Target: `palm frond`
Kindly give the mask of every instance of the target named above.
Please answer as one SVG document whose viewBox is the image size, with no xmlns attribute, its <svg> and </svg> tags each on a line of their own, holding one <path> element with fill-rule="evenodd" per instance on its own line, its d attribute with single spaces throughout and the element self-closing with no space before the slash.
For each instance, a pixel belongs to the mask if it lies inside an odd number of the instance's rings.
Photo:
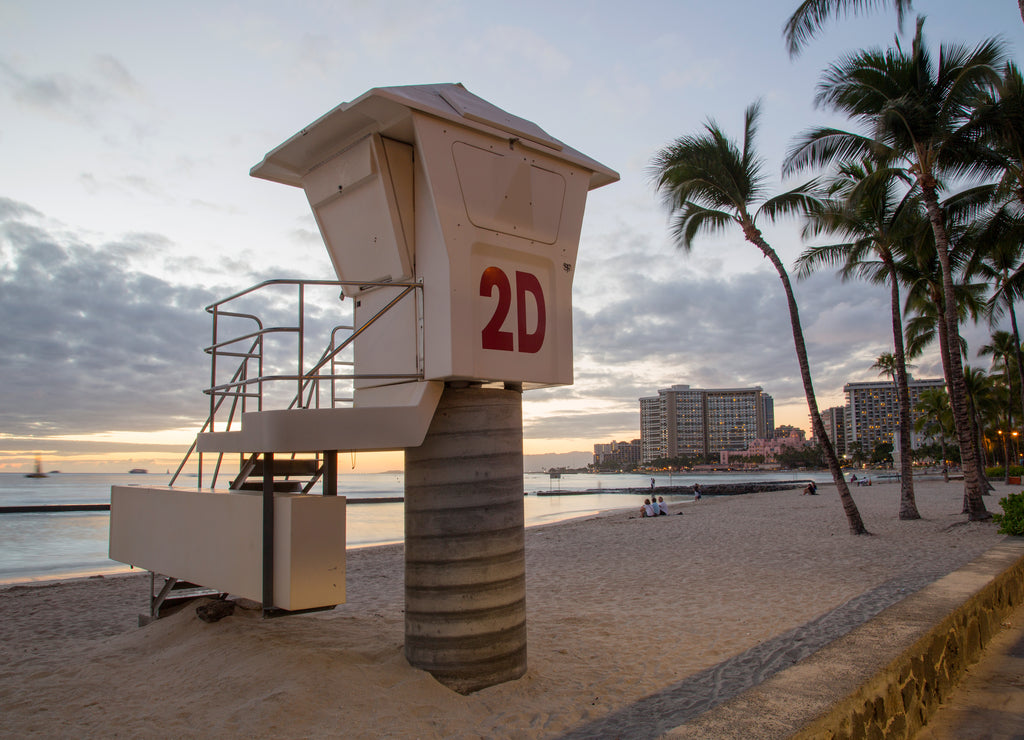
<svg viewBox="0 0 1024 740">
<path fill-rule="evenodd" d="M 819 203 L 820 182 L 817 178 L 797 186 L 786 192 L 773 197 L 763 202 L 755 214 L 755 221 L 762 215 L 771 220 L 784 216 L 799 214 L 806 214 L 813 211 Z"/>
<path fill-rule="evenodd" d="M 787 176 L 806 169 L 820 168 L 841 160 L 862 159 L 877 156 L 885 156 L 887 150 L 870 137 L 830 127 L 823 127 L 809 130 L 801 134 L 788 151 L 782 167 L 782 175 Z"/>
<path fill-rule="evenodd" d="M 814 37 L 830 18 L 837 15 L 858 15 L 866 10 L 881 6 L 892 5 L 896 10 L 898 27 L 902 29 L 903 20 L 907 12 L 911 10 L 911 0 L 804 0 L 784 25 L 783 32 L 788 52 L 791 58 L 797 56 L 805 43 Z"/>
<path fill-rule="evenodd" d="M 701 233 L 717 233 L 735 223 L 735 217 L 728 213 L 703 207 L 693 203 L 687 203 L 673 215 L 670 226 L 670 230 L 677 245 L 686 251 L 691 249 L 694 239 Z"/>
</svg>

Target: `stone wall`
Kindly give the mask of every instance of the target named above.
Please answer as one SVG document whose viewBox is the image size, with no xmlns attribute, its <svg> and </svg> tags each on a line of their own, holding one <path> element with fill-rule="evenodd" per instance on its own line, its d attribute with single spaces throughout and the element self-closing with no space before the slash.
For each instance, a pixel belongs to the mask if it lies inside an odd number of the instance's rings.
<svg viewBox="0 0 1024 740">
<path fill-rule="evenodd" d="M 838 704 L 828 713 L 794 736 L 799 739 L 824 738 L 910 738 L 927 723 L 928 718 L 938 705 L 945 701 L 968 667 L 977 662 L 985 646 L 999 630 L 1002 619 L 1024 600 L 1024 557 L 1020 557 L 1016 562 L 971 596 L 848 698 Z M 950 577 L 957 578 L 959 571 Z"/>
</svg>

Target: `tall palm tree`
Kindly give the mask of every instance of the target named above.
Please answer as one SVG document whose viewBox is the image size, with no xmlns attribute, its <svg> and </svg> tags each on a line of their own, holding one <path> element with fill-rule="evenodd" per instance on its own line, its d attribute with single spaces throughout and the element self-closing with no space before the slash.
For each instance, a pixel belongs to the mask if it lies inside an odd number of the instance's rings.
<svg viewBox="0 0 1024 740">
<path fill-rule="evenodd" d="M 947 392 L 942 389 L 930 388 L 922 391 L 915 408 L 920 414 L 915 422 L 915 430 L 930 437 L 938 438 L 941 448 L 944 481 L 949 482 L 946 440 L 954 434 L 954 425 Z"/>
<path fill-rule="evenodd" d="M 900 520 L 920 519 L 915 500 L 911 451 L 910 401 L 903 336 L 899 282 L 896 266 L 896 254 L 904 248 L 904 242 L 913 237 L 921 222 L 919 203 L 909 196 L 908 187 L 901 187 L 901 172 L 877 167 L 869 160 L 841 164 L 828 189 L 832 196 L 810 210 L 804 236 L 814 236 L 822 232 L 833 233 L 851 240 L 843 243 L 807 248 L 798 260 L 798 276 L 804 276 L 820 265 L 841 265 L 840 274 L 843 280 L 855 275 L 876 283 L 888 284 L 890 292 L 891 322 L 895 352 L 888 354 L 897 399 L 901 477 Z"/>
<path fill-rule="evenodd" d="M 1000 410 L 994 379 L 980 369 L 965 365 L 964 370 L 967 406 L 972 423 L 972 433 L 976 448 L 976 457 L 978 468 L 982 471 L 986 495 L 994 489 L 984 473 L 986 467 L 985 430 L 989 420 L 997 417 Z M 968 511 L 965 499 L 964 513 Z"/>
<path fill-rule="evenodd" d="M 1008 313 L 1013 334 L 1019 385 L 1024 388 L 1024 359 L 1020 350 L 1021 339 L 1014 307 L 1015 301 L 1024 295 L 1024 79 L 1015 64 L 1007 63 L 993 93 L 985 96 L 974 111 L 973 122 L 995 155 L 993 171 L 1000 179 L 990 193 L 994 206 L 966 235 L 973 244 L 976 254 L 968 274 L 978 274 L 995 286 L 987 310 L 993 323 Z M 1022 412 L 1024 414 L 1024 394 L 1021 394 Z"/>
<path fill-rule="evenodd" d="M 831 17 L 843 15 L 858 15 L 866 11 L 881 7 L 892 6 L 897 12 L 898 26 L 902 28 L 903 19 L 908 11 L 912 10 L 912 0 L 803 0 L 784 26 L 784 37 L 791 57 L 798 55 L 804 43 L 812 39 Z"/>
<path fill-rule="evenodd" d="M 935 248 L 934 234 L 929 223 L 926 229 L 920 231 L 912 249 L 905 251 L 897 264 L 901 280 L 908 287 L 904 313 L 911 317 L 904 323 L 908 359 L 920 356 L 928 345 L 937 339 L 947 388 L 952 386 L 948 355 L 957 350 L 961 358 L 967 357 L 968 347 L 966 341 L 958 334 L 951 342 L 947 329 L 941 270 Z M 965 367 L 966 402 L 971 434 L 975 442 L 975 460 L 984 495 L 993 489 L 985 474 L 982 425 L 978 419 L 974 403 L 975 393 L 987 400 L 989 396 L 987 375 Z M 941 205 L 950 227 L 959 235 L 986 201 L 981 189 L 973 189 L 946 199 Z M 971 282 L 965 277 L 954 284 L 954 301 L 959 323 L 969 319 L 976 322 L 984 312 L 987 283 Z M 970 239 L 958 238 L 948 256 L 956 274 L 966 275 L 972 256 Z M 970 510 L 965 504 L 964 514 Z"/>
<path fill-rule="evenodd" d="M 958 45 L 942 44 L 936 64 L 923 41 L 923 19 L 919 19 L 911 51 L 907 53 L 899 46 L 886 50 L 875 49 L 857 52 L 830 66 L 819 85 L 816 102 L 861 122 L 870 133 L 858 134 L 832 128 L 817 128 L 803 134 L 788 155 L 783 173 L 864 156 L 874 156 L 914 177 L 931 224 L 941 271 L 946 328 L 950 338 L 958 336 L 958 319 L 955 306 L 953 274 L 949 256 L 950 242 L 939 203 L 942 177 L 970 177 L 987 170 L 976 155 L 982 149 L 969 125 L 972 105 L 993 87 L 1005 58 L 1002 42 L 992 38 L 971 49 Z M 966 406 L 962 363 L 959 353 L 950 350 L 947 359 L 950 375 L 950 394 L 962 457 L 970 520 L 990 519 L 983 500 L 983 484 L 976 463 Z"/>
<path fill-rule="evenodd" d="M 766 184 L 763 162 L 756 155 L 754 144 L 760 110 L 759 103 L 753 103 L 745 111 L 742 147 L 737 147 L 714 121 L 708 121 L 700 133 L 681 137 L 658 152 L 653 159 L 650 171 L 656 188 L 672 216 L 672 232 L 677 245 L 688 252 L 695 238 L 701 233 L 719 231 L 733 224 L 741 229 L 746 240 L 753 244 L 774 267 L 783 285 L 787 301 L 796 353 L 815 438 L 820 441 L 852 533 L 863 534 L 867 532 L 839 465 L 833 445 L 825 432 L 816 401 L 797 304 L 787 271 L 778 255 L 767 242 L 757 224 L 758 216 L 769 219 L 806 210 L 816 199 L 813 195 L 813 184 L 807 184 L 771 198 L 764 199 Z"/>
</svg>

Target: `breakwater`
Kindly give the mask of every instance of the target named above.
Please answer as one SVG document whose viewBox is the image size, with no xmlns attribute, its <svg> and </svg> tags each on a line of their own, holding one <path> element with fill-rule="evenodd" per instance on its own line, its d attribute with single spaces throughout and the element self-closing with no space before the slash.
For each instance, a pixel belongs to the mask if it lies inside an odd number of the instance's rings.
<svg viewBox="0 0 1024 740">
<path fill-rule="evenodd" d="M 798 489 L 805 487 L 811 480 L 802 480 L 716 483 L 700 484 L 702 496 L 724 496 Z M 651 495 L 693 495 L 694 490 L 692 485 L 684 485 L 676 486 L 668 486 L 620 488 L 614 489 L 591 489 L 579 491 L 538 491 L 533 495 L 542 496 L 561 496 L 603 494 L 622 494 L 640 496 Z"/>
</svg>

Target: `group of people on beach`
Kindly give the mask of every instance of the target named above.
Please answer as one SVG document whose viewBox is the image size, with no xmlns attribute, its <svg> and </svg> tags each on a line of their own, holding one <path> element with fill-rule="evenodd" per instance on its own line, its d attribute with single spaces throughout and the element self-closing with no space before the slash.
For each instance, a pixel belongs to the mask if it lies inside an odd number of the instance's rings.
<svg viewBox="0 0 1024 740">
<path fill-rule="evenodd" d="M 668 511 L 667 506 L 662 496 L 656 497 L 652 495 L 649 499 L 645 499 L 641 511 L 641 516 L 645 518 L 648 517 L 668 515 Z M 699 483 L 695 483 L 692 488 L 695 502 L 700 501 L 702 496 L 702 489 Z M 652 491 L 654 487 L 654 480 L 652 477 Z"/>
<path fill-rule="evenodd" d="M 653 496 L 649 499 L 645 499 L 641 511 L 641 516 L 646 517 L 663 516 L 668 514 L 668 509 L 663 497 L 657 497 L 656 500 Z"/>
</svg>

